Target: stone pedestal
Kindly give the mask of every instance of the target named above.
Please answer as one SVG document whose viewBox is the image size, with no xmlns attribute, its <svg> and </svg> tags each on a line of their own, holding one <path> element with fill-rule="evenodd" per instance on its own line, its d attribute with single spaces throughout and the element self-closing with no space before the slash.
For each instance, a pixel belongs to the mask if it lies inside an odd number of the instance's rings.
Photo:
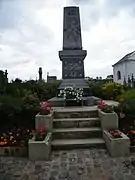
<svg viewBox="0 0 135 180">
<path fill-rule="evenodd" d="M 89 90 L 89 86 L 87 84 L 84 79 L 85 75 L 84 70 L 84 60 L 87 54 L 87 51 L 82 49 L 82 40 L 81 33 L 80 18 L 79 7 L 76 7 L 73 6 L 69 7 L 65 7 L 64 10 L 64 14 L 63 33 L 63 50 L 61 51 L 59 51 L 59 57 L 62 62 L 62 77 L 63 81 L 59 87 L 59 89 L 63 89 L 68 86 L 74 86 L 78 88 L 81 88 Z M 90 95 L 89 92 L 88 95 Z"/>
</svg>

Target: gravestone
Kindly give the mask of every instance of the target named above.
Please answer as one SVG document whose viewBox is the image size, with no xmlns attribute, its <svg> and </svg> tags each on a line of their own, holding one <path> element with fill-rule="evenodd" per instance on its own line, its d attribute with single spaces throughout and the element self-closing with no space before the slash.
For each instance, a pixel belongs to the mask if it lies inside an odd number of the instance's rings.
<svg viewBox="0 0 135 180">
<path fill-rule="evenodd" d="M 84 70 L 84 60 L 87 54 L 87 51 L 82 49 L 82 44 L 81 31 L 80 20 L 79 7 L 65 7 L 64 10 L 64 14 L 63 33 L 63 50 L 61 51 L 59 51 L 59 57 L 62 62 L 62 78 L 63 80 L 59 88 L 60 89 L 62 89 L 66 87 L 67 86 L 73 86 L 85 89 L 87 88 L 88 89 L 89 88 L 87 84 L 84 79 L 85 75 Z"/>
</svg>

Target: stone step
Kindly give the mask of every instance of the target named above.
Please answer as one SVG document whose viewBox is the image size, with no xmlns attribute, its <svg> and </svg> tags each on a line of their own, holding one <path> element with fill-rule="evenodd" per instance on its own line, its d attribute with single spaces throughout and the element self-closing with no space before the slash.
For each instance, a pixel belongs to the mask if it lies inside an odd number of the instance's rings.
<svg viewBox="0 0 135 180">
<path fill-rule="evenodd" d="M 105 145 L 105 141 L 101 138 L 91 138 L 89 139 L 61 139 L 53 140 L 52 143 L 52 149 L 55 150 L 64 150 L 83 148 L 103 148 L 107 147 Z"/>
<path fill-rule="evenodd" d="M 75 128 L 90 127 L 98 127 L 100 126 L 100 122 L 99 118 L 67 118 L 63 119 L 53 119 L 53 127 L 56 128 Z"/>
<path fill-rule="evenodd" d="M 88 138 L 97 138 L 102 137 L 102 131 L 100 127 L 94 127 L 90 128 L 65 128 L 53 129 L 53 139 L 81 139 L 85 138 L 83 139 Z"/>
<path fill-rule="evenodd" d="M 85 108 L 81 107 L 83 108 L 67 108 L 56 110 L 54 112 L 54 116 L 55 120 L 57 117 L 57 119 L 62 118 L 87 118 L 94 117 L 98 117 L 98 113 L 97 108 L 93 107 L 95 108 L 91 108 L 87 109 L 89 108 Z"/>
</svg>

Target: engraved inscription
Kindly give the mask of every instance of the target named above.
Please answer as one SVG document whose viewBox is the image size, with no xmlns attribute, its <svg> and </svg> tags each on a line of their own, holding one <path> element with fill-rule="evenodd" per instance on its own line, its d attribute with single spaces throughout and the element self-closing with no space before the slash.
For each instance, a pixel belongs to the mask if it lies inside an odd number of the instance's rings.
<svg viewBox="0 0 135 180">
<path fill-rule="evenodd" d="M 63 68 L 64 72 L 64 77 L 67 78 L 81 78 L 82 77 L 83 79 L 83 73 L 82 75 L 83 69 L 83 67 L 81 63 L 78 62 L 80 61 L 75 62 L 69 61 L 71 62 L 67 62 L 66 66 L 64 62 L 64 64 Z"/>
</svg>

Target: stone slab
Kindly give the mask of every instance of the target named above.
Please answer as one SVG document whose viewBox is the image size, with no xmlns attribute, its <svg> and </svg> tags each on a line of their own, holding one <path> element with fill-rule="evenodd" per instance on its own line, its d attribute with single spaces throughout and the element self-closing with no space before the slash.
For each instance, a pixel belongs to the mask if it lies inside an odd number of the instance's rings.
<svg viewBox="0 0 135 180">
<path fill-rule="evenodd" d="M 91 148 L 95 147 L 99 148 L 103 147 L 101 148 L 105 148 L 105 141 L 101 138 L 92 138 L 88 139 L 89 138 L 85 139 L 56 139 L 52 140 L 52 149 L 68 149 L 83 148 L 89 148 L 87 147 Z"/>
<path fill-rule="evenodd" d="M 82 127 L 84 128 L 65 128 L 53 129 L 53 139 L 78 139 L 93 138 L 98 138 L 102 137 L 102 133 L 101 128 L 97 127 L 88 128 L 84 127 L 86 128 Z"/>
<path fill-rule="evenodd" d="M 99 127 L 100 125 L 100 123 L 99 118 L 67 118 L 63 119 L 53 119 L 53 127 L 56 128 L 77 128 L 81 127 L 79 128 L 84 127 Z"/>
<path fill-rule="evenodd" d="M 100 101 L 100 98 L 98 98 L 93 96 L 89 96 L 87 97 L 82 97 L 82 99 L 83 103 L 82 103 L 84 107 L 87 106 L 93 106 L 97 105 Z M 56 97 L 54 97 L 48 100 L 48 101 L 52 106 L 53 107 L 65 107 L 65 102 L 64 98 Z"/>
</svg>

